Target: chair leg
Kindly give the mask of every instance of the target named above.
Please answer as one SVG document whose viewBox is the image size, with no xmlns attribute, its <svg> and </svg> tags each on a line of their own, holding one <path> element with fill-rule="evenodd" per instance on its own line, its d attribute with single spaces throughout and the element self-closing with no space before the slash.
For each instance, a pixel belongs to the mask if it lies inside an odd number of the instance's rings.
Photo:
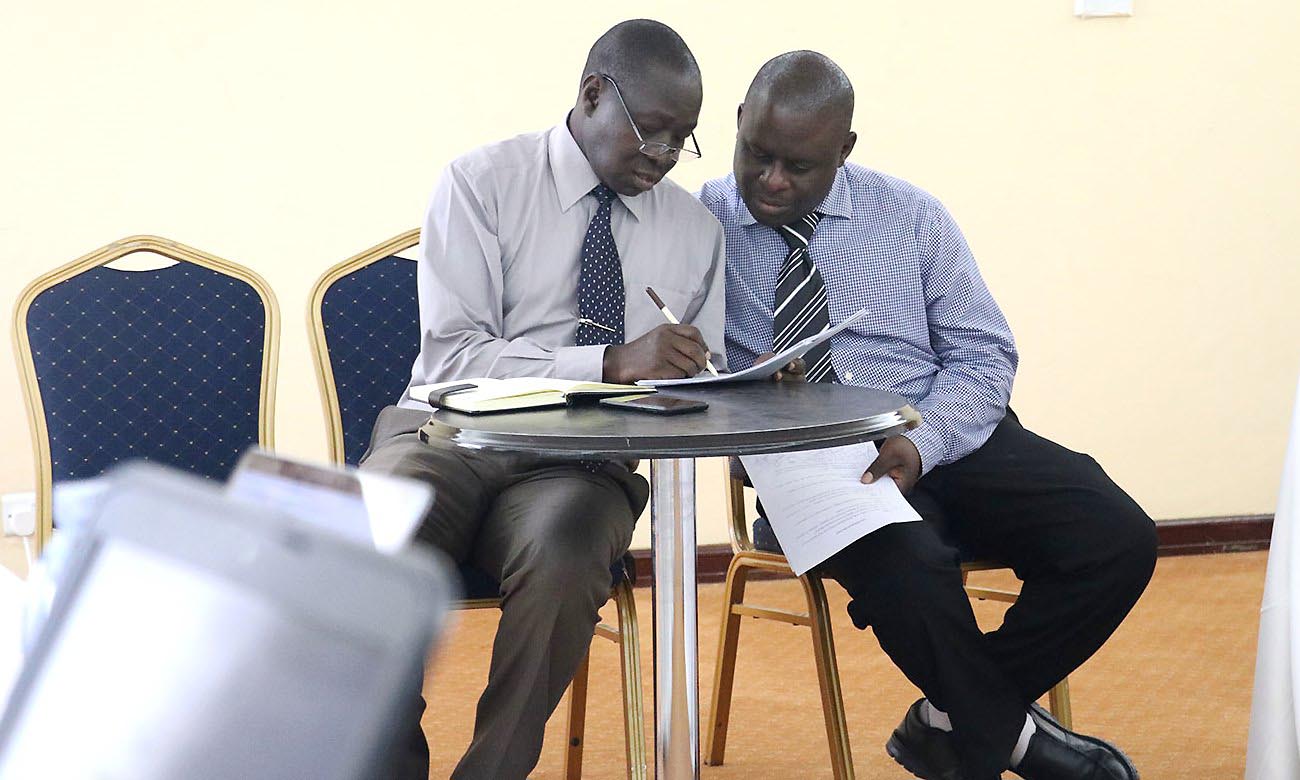
<svg viewBox="0 0 1300 780">
<path fill-rule="evenodd" d="M 564 776 L 567 780 L 578 780 L 581 776 L 585 734 L 585 721 L 590 655 L 590 650 L 580 663 L 571 684 L 566 733 L 566 742 Z"/>
<path fill-rule="evenodd" d="M 854 772 L 847 723 L 834 645 L 831 621 L 824 585 L 820 578 L 804 576 L 798 578 L 804 587 L 811 624 L 813 645 L 834 780 L 853 780 Z"/>
<path fill-rule="evenodd" d="M 1055 719 L 1065 728 L 1072 729 L 1072 714 L 1068 676 L 1049 690 L 1049 709 Z"/>
<path fill-rule="evenodd" d="M 615 588 L 614 597 L 618 614 L 620 654 L 623 685 L 623 699 L 627 776 L 628 780 L 647 780 L 648 774 L 641 680 L 641 663 L 638 627 L 633 590 L 630 582 L 624 581 Z"/>
<path fill-rule="evenodd" d="M 739 558 L 733 558 L 728 570 L 724 593 L 722 620 L 720 626 L 718 652 L 715 672 L 710 715 L 705 728 L 705 743 L 704 761 L 707 765 L 718 766 L 723 764 L 732 697 L 740 625 L 742 616 L 732 611 L 733 606 L 743 602 L 748 573 L 748 569 Z"/>
</svg>

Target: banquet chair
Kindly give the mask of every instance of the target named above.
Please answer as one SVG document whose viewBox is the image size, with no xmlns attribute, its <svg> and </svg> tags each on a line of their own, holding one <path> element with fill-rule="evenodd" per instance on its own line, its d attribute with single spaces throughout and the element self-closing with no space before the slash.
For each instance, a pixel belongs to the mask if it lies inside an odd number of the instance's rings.
<svg viewBox="0 0 1300 780">
<path fill-rule="evenodd" d="M 381 409 L 395 402 L 406 388 L 419 347 L 419 319 L 415 261 L 400 256 L 418 244 L 419 230 L 406 231 L 328 269 L 314 285 L 309 304 L 309 333 L 323 402 L 331 459 L 337 463 L 357 464 L 366 451 L 372 427 Z M 632 590 L 634 569 L 629 555 L 611 567 L 611 596 L 617 607 L 618 627 L 599 624 L 594 634 L 619 644 L 623 683 L 622 690 L 628 779 L 646 778 L 647 768 L 636 613 Z M 581 664 L 570 687 L 564 772 L 566 778 L 580 778 L 584 749 L 589 656 Z M 460 567 L 464 596 L 458 607 L 466 609 L 500 607 L 499 583 L 479 568 L 464 563 Z"/>
<path fill-rule="evenodd" d="M 121 460 L 142 459 L 177 467 L 210 479 L 225 479 L 241 453 L 251 445 L 272 446 L 279 315 L 275 297 L 265 281 L 249 269 L 177 242 L 155 236 L 143 235 L 121 239 L 40 276 L 20 293 L 14 312 L 14 341 L 33 444 L 36 469 L 36 549 L 48 543 L 53 530 L 52 491 L 56 483 L 93 477 Z"/>
<path fill-rule="evenodd" d="M 728 529 L 733 555 L 726 576 L 718 650 L 710 712 L 705 725 L 705 764 L 716 766 L 724 763 L 742 618 L 747 617 L 809 627 L 834 780 L 851 780 L 855 775 L 824 581 L 813 571 L 797 577 L 805 596 L 807 612 L 797 612 L 758 605 L 745 601 L 746 585 L 751 574 L 760 573 L 768 577 L 796 577 L 782 552 L 769 522 L 761 516 L 754 521 L 752 538 L 747 524 L 745 498 L 746 478 L 739 458 L 729 458 L 725 482 Z M 962 562 L 962 579 L 970 598 L 1015 603 L 1018 592 L 966 585 L 968 572 L 1006 568 L 989 561 Z M 1068 729 L 1072 724 L 1068 677 L 1050 690 L 1049 703 L 1052 715 Z"/>
</svg>

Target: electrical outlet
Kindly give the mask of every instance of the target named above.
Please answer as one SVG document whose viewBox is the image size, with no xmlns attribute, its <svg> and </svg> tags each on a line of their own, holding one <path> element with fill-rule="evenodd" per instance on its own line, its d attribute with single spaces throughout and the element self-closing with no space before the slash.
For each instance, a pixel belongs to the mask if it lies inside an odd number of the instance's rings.
<svg viewBox="0 0 1300 780">
<path fill-rule="evenodd" d="M 3 529 L 5 535 L 23 536 L 31 536 L 35 534 L 35 492 L 30 492 L 6 494 L 0 497 L 0 513 L 3 519 Z"/>
</svg>

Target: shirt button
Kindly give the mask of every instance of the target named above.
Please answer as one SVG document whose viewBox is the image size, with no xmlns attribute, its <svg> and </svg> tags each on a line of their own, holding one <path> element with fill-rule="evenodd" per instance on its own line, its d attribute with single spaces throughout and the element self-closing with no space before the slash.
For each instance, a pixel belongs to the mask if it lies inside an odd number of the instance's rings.
<svg viewBox="0 0 1300 780">
<path fill-rule="evenodd" d="M 846 372 L 845 376 L 845 380 L 848 381 L 852 381 L 853 379 L 853 373 L 851 372 Z"/>
</svg>

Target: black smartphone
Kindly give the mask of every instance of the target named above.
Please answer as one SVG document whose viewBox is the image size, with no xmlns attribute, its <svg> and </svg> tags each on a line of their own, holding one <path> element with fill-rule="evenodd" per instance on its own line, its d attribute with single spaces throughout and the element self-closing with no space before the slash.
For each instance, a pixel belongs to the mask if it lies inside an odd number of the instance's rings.
<svg viewBox="0 0 1300 780">
<path fill-rule="evenodd" d="M 708 408 L 708 404 L 702 401 L 655 394 L 635 395 L 601 398 L 600 403 L 611 407 L 667 415 L 679 414 L 702 411 Z"/>
</svg>

